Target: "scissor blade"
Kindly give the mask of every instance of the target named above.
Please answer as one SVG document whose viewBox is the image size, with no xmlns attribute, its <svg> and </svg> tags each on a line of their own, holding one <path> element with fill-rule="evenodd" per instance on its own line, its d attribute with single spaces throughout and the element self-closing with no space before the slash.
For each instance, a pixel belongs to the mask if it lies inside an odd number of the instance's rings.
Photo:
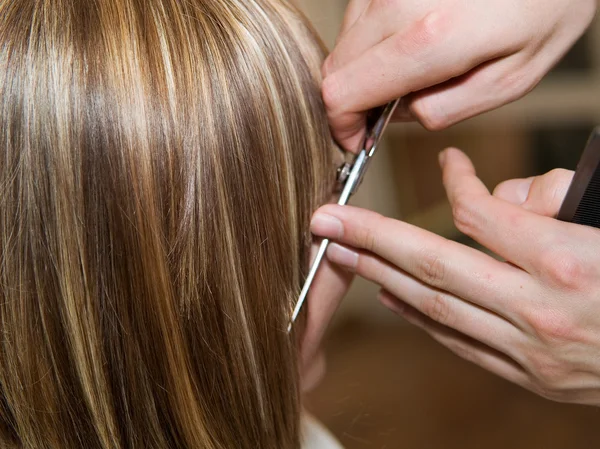
<svg viewBox="0 0 600 449">
<path fill-rule="evenodd" d="M 392 116 L 400 102 L 400 98 L 386 104 L 373 126 L 368 132 L 365 144 L 365 150 L 368 151 L 368 156 L 372 158 L 378 146 L 381 137 L 385 131 L 392 117 Z"/>
<path fill-rule="evenodd" d="M 373 129 L 369 130 L 368 135 L 361 150 L 357 155 L 354 162 L 338 201 L 337 205 L 346 205 L 351 196 L 359 187 L 369 162 L 375 151 L 380 138 L 389 123 L 390 119 L 400 100 L 398 99 L 385 106 L 375 123 Z M 330 240 L 326 239 L 321 243 L 316 257 L 311 267 L 307 278 L 304 284 L 290 320 L 287 331 L 289 333 L 307 297 L 310 288 L 327 249 Z"/>
<path fill-rule="evenodd" d="M 329 239 L 324 239 L 321 243 L 316 256 L 312 264 L 309 272 L 301 292 L 297 303 L 288 326 L 287 332 L 289 333 L 306 299 L 311 286 L 320 265 L 324 257 L 327 248 L 329 243 Z"/>
</svg>

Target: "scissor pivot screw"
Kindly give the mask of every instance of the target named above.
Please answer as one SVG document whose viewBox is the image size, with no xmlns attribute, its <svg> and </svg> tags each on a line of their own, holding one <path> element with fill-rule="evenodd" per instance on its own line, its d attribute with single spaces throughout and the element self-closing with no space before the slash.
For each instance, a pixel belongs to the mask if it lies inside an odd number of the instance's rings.
<svg viewBox="0 0 600 449">
<path fill-rule="evenodd" d="M 348 178 L 350 174 L 351 170 L 352 167 L 350 163 L 344 163 L 344 164 L 337 168 L 337 181 L 338 189 L 341 190 L 340 188 L 343 187 L 344 184 Z"/>
</svg>

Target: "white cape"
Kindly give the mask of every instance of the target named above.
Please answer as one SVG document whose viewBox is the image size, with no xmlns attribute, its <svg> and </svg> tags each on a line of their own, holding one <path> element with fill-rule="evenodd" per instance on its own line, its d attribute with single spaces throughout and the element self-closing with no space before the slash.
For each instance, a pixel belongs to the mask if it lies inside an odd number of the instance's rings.
<svg viewBox="0 0 600 449">
<path fill-rule="evenodd" d="M 302 434 L 303 440 L 302 449 L 343 449 L 341 445 L 323 425 L 308 413 L 304 412 L 302 418 Z"/>
</svg>

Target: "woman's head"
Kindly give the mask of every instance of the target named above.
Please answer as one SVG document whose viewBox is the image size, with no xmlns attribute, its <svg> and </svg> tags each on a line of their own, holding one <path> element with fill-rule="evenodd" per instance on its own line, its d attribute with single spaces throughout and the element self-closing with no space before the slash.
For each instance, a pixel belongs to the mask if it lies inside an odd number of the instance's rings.
<svg viewBox="0 0 600 449">
<path fill-rule="evenodd" d="M 0 430 L 3 447 L 99 448 L 132 447 L 280 448 L 297 446 L 299 405 L 295 345 L 285 332 L 289 315 L 307 267 L 310 238 L 308 227 L 311 212 L 331 194 L 333 174 L 331 142 L 317 84 L 321 52 L 309 28 L 285 0 L 0 0 L 0 329 Z"/>
</svg>

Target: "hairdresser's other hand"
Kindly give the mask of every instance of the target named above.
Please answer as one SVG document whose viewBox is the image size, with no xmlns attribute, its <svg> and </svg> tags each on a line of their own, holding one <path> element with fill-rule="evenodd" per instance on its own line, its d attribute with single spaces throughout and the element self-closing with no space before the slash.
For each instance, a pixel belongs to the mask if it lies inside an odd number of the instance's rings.
<svg viewBox="0 0 600 449">
<path fill-rule="evenodd" d="M 460 121 L 518 99 L 532 89 L 582 34 L 592 20 L 597 7 L 597 0 L 351 0 L 335 47 L 323 66 L 323 94 L 334 136 L 345 149 L 356 151 L 364 131 L 364 111 L 399 97 L 405 97 L 405 104 L 398 110 L 397 119 L 417 119 L 428 129 L 442 129 Z"/>
<path fill-rule="evenodd" d="M 572 176 L 572 172 L 553 171 L 543 176 L 526 180 L 512 180 L 499 185 L 492 196 L 476 176 L 470 160 L 459 150 L 448 150 L 440 156 L 445 184 L 457 228 L 506 261 L 501 261 L 479 251 L 402 222 L 380 216 L 372 212 L 352 207 L 326 206 L 318 210 L 313 219 L 312 229 L 315 234 L 330 238 L 347 246 L 330 245 L 328 258 L 356 273 L 381 285 L 383 303 L 464 358 L 541 395 L 555 400 L 600 405 L 600 230 L 554 220 Z"/>
</svg>

